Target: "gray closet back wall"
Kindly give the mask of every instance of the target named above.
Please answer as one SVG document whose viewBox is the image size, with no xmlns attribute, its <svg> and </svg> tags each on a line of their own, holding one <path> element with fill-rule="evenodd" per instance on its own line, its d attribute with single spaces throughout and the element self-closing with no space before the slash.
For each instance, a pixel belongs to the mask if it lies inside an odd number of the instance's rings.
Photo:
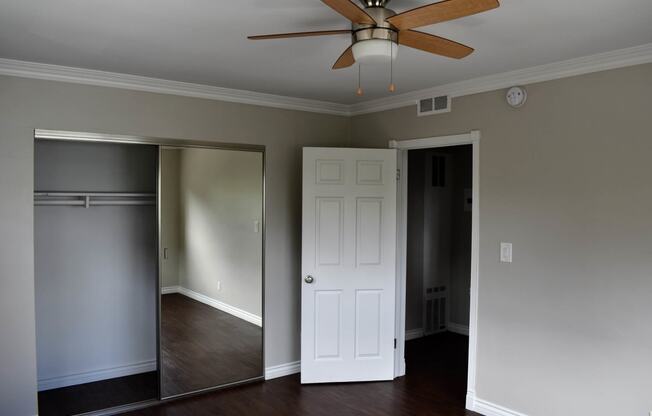
<svg viewBox="0 0 652 416">
<path fill-rule="evenodd" d="M 142 372 L 156 370 L 157 223 L 155 206 L 95 206 L 91 208 L 63 206 L 36 206 L 35 211 L 35 265 L 37 368 L 40 387 L 60 383 L 77 374 L 139 365 Z M 35 147 L 35 189 L 39 191 L 147 192 L 156 193 L 157 146 L 62 142 L 37 140 Z"/>
</svg>

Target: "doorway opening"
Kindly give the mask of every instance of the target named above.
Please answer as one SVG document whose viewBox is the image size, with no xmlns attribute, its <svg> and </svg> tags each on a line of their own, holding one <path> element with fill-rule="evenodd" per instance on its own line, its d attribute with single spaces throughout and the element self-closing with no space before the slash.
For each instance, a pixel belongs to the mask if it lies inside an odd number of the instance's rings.
<svg viewBox="0 0 652 416">
<path fill-rule="evenodd" d="M 470 292 L 472 203 L 472 145 L 461 145 L 448 147 L 408 150 L 408 159 L 406 289 L 406 353 L 406 372 L 425 371 L 435 377 L 445 375 L 447 388 L 452 390 L 445 396 L 459 399 L 463 404 L 466 391 L 466 386 Z"/>
<path fill-rule="evenodd" d="M 477 322 L 478 248 L 479 236 L 478 232 L 479 131 L 459 135 L 391 142 L 390 146 L 399 150 L 398 159 L 399 172 L 398 193 L 399 200 L 398 225 L 397 295 L 396 326 L 397 347 L 395 365 L 395 376 L 406 375 L 440 379 L 448 397 L 453 397 L 467 408 L 472 408 L 475 394 L 475 365 Z"/>
</svg>

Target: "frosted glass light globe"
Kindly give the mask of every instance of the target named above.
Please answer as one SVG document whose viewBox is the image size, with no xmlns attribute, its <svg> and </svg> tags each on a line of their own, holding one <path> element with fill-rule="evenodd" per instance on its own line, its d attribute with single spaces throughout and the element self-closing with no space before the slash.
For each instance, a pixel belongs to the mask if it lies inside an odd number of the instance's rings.
<svg viewBox="0 0 652 416">
<path fill-rule="evenodd" d="M 353 55 L 356 62 L 362 64 L 387 62 L 391 56 L 392 60 L 397 59 L 398 46 L 389 40 L 381 39 L 369 39 L 357 42 L 353 45 L 352 50 Z"/>
</svg>

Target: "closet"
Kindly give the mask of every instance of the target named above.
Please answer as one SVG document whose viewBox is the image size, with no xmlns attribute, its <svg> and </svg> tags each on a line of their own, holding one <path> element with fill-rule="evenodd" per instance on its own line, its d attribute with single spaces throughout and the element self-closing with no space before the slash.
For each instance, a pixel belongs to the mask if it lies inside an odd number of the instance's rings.
<svg viewBox="0 0 652 416">
<path fill-rule="evenodd" d="M 156 209 L 157 167 L 157 146 L 35 140 L 35 266 L 37 365 L 40 415 L 80 413 L 157 398 L 157 329 L 157 213 Z"/>
<path fill-rule="evenodd" d="M 264 148 L 163 139 L 36 130 L 34 146 L 34 211 L 36 334 L 39 415 L 109 414 L 231 385 L 263 380 Z"/>
</svg>

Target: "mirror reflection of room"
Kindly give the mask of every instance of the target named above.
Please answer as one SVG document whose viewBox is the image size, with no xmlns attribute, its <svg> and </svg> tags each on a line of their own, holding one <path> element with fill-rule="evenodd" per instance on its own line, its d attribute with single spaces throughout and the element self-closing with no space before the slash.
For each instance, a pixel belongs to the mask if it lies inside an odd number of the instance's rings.
<svg viewBox="0 0 652 416">
<path fill-rule="evenodd" d="M 161 397 L 171 397 L 257 378 L 263 375 L 262 303 L 263 237 L 263 154 L 257 152 L 202 148 L 181 148 L 163 147 L 161 151 L 161 327 Z"/>
</svg>

